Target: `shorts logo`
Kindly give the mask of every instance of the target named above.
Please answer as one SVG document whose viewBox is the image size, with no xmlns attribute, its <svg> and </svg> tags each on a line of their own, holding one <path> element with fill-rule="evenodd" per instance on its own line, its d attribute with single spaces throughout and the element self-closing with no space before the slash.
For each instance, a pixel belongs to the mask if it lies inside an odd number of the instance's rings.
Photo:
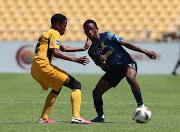
<svg viewBox="0 0 180 132">
<path fill-rule="evenodd" d="M 59 46 L 59 40 L 57 40 L 59 39 L 55 40 L 55 44 Z"/>
<path fill-rule="evenodd" d="M 135 64 L 131 63 L 133 64 L 128 64 L 130 67 L 135 68 Z"/>
</svg>

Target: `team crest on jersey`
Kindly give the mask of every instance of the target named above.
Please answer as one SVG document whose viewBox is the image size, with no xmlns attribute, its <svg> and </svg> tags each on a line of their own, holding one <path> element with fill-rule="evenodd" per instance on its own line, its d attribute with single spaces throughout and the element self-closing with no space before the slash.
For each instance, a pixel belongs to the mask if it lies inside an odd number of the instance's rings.
<svg viewBox="0 0 180 132">
<path fill-rule="evenodd" d="M 102 55 L 102 49 L 101 48 L 97 48 L 96 52 L 98 55 Z"/>
<path fill-rule="evenodd" d="M 59 42 L 60 43 L 58 39 L 56 41 L 55 39 L 55 44 L 59 46 Z"/>
</svg>

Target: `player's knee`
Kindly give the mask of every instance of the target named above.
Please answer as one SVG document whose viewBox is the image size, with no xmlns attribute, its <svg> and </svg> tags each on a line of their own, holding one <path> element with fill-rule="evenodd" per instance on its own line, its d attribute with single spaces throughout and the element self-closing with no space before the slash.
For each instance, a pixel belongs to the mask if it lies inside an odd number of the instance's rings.
<svg viewBox="0 0 180 132">
<path fill-rule="evenodd" d="M 93 97 L 94 99 L 97 95 L 95 90 L 94 89 L 92 93 Z"/>
<path fill-rule="evenodd" d="M 73 77 L 69 76 L 70 77 L 70 81 L 68 85 L 66 86 L 73 90 L 76 89 L 80 89 L 81 91 L 81 83 L 75 79 Z"/>
<path fill-rule="evenodd" d="M 73 87 L 74 85 L 73 89 L 80 89 L 81 91 L 81 83 L 79 81 L 75 80 L 74 83 Z"/>
<path fill-rule="evenodd" d="M 51 92 L 58 95 L 60 93 L 61 87 L 60 89 L 57 93 L 56 91 L 52 89 Z"/>
<path fill-rule="evenodd" d="M 98 92 L 95 88 L 92 93 L 93 94 L 93 98 L 97 98 L 102 96 L 102 95 L 99 91 Z"/>
<path fill-rule="evenodd" d="M 135 77 L 133 76 L 127 76 L 126 78 L 129 84 L 132 85 L 136 83 Z"/>
</svg>

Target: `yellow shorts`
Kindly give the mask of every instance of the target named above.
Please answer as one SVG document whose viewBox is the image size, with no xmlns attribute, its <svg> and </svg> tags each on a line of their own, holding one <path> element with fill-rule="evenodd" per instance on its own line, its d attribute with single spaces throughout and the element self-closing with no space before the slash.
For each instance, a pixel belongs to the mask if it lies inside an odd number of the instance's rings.
<svg viewBox="0 0 180 132">
<path fill-rule="evenodd" d="M 32 72 L 31 73 L 32 77 L 41 85 L 43 90 L 48 90 L 49 86 L 50 87 L 57 92 L 58 92 L 66 80 L 69 74 L 64 71 L 53 65 L 49 65 L 43 68 L 38 68 L 36 71 Z"/>
</svg>

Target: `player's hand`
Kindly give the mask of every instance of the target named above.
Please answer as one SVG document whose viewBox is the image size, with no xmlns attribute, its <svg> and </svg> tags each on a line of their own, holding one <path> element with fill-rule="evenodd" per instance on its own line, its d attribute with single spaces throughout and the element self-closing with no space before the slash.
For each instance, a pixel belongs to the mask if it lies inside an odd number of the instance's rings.
<svg viewBox="0 0 180 132">
<path fill-rule="evenodd" d="M 155 52 L 153 51 L 149 51 L 145 54 L 151 59 L 154 59 L 155 61 L 156 57 L 157 57 Z"/>
<path fill-rule="evenodd" d="M 91 41 L 88 37 L 84 46 L 84 50 L 87 50 L 89 47 L 91 43 Z"/>
<path fill-rule="evenodd" d="M 100 55 L 99 58 L 100 63 L 101 63 L 100 67 L 101 67 L 103 71 L 106 71 L 104 72 L 108 71 L 109 67 L 106 63 L 107 59 L 104 55 Z"/>
<path fill-rule="evenodd" d="M 106 64 L 106 62 L 107 58 L 103 55 L 100 55 L 99 58 L 100 63 L 102 64 Z"/>
<path fill-rule="evenodd" d="M 90 61 L 89 60 L 86 56 L 82 56 L 84 57 L 76 58 L 75 62 L 79 63 L 84 65 L 89 64 Z"/>
</svg>

